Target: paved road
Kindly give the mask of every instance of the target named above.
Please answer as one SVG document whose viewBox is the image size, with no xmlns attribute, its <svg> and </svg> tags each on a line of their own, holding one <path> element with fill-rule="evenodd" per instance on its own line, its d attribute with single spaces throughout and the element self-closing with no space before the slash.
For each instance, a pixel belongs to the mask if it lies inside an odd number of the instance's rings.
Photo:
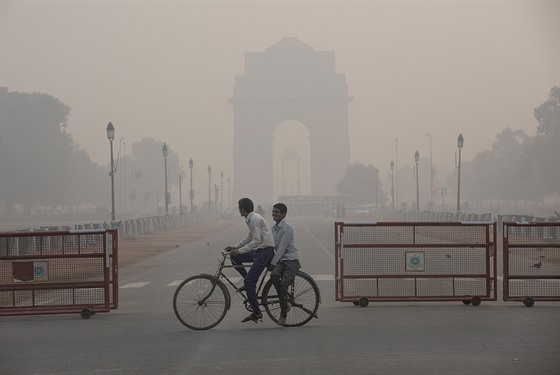
<svg viewBox="0 0 560 375">
<path fill-rule="evenodd" d="M 187 329 L 175 318 L 171 303 L 176 283 L 190 275 L 215 271 L 219 250 L 245 236 L 247 229 L 240 217 L 239 223 L 202 241 L 179 248 L 120 270 L 120 307 L 109 313 L 99 313 L 86 321 L 75 315 L 5 317 L 0 320 L 0 370 L 2 374 L 352 374 L 560 374 L 560 303 L 537 302 L 531 309 L 518 302 L 484 302 L 478 307 L 466 306 L 459 302 L 435 303 L 371 303 L 366 309 L 334 301 L 334 224 L 330 219 L 292 218 L 304 270 L 317 278 L 323 301 L 319 309 L 319 318 L 300 328 L 277 327 L 266 316 L 263 323 L 240 323 L 247 312 L 237 299 L 221 324 L 212 330 L 199 332 Z"/>
</svg>

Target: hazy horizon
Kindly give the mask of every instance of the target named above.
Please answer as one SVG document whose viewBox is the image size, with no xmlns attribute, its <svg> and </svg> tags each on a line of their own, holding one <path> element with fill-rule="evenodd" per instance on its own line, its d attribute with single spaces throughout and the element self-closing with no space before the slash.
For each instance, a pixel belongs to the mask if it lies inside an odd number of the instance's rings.
<svg viewBox="0 0 560 375">
<path fill-rule="evenodd" d="M 96 163 L 106 166 L 109 161 L 109 145 L 104 131 L 110 120 L 115 126 L 115 145 L 118 150 L 121 137 L 128 155 L 132 144 L 150 136 L 165 143 L 179 155 L 184 170 L 188 170 L 188 159 L 193 158 L 197 178 L 195 190 L 205 191 L 208 182 L 206 168 L 212 165 L 214 183 L 222 170 L 226 178 L 232 176 L 233 134 L 233 110 L 228 101 L 232 96 L 236 76 L 245 75 L 245 52 L 262 52 L 285 37 L 294 37 L 318 51 L 335 51 L 336 73 L 345 74 L 349 94 L 353 99 L 349 106 L 350 161 L 376 166 L 384 177 L 395 157 L 397 138 L 399 166 L 413 165 L 415 150 L 423 157 L 429 157 L 431 136 L 434 167 L 442 178 L 453 170 L 459 132 L 464 136 L 463 161 L 471 160 L 478 153 L 491 148 L 497 134 L 507 127 L 534 135 L 537 127 L 532 110 L 548 99 L 549 89 L 560 84 L 560 1 L 491 1 L 487 2 L 435 1 L 386 2 L 382 1 L 316 1 L 294 2 L 262 1 L 197 1 L 125 2 L 61 1 L 23 2 L 2 0 L 0 7 L 0 84 L 11 91 L 44 93 L 54 96 L 71 108 L 67 129 L 79 147 L 85 150 Z M 297 133 L 297 144 L 306 133 L 301 125 L 289 124 L 275 135 L 286 142 Z"/>
</svg>

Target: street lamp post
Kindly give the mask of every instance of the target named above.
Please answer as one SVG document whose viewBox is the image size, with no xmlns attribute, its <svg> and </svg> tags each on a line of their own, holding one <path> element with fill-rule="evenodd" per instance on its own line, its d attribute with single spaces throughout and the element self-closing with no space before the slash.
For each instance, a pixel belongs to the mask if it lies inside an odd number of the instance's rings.
<svg viewBox="0 0 560 375">
<path fill-rule="evenodd" d="M 391 172 L 391 192 L 392 202 L 392 206 L 393 212 L 395 209 L 395 204 L 394 185 L 394 171 L 395 165 L 393 161 L 392 160 L 390 164 Z"/>
<path fill-rule="evenodd" d="M 169 204 L 168 195 L 167 172 L 167 164 L 168 148 L 165 142 L 162 149 L 162 153 L 164 158 L 165 179 L 165 214 L 168 215 L 168 202 Z"/>
<path fill-rule="evenodd" d="M 182 186 L 181 188 L 182 181 L 182 177 L 183 176 L 179 175 L 179 201 L 180 205 L 179 210 L 179 214 L 182 215 Z"/>
<path fill-rule="evenodd" d="M 123 189 L 124 191 L 124 195 L 126 195 L 126 190 L 122 187 L 124 186 L 123 181 L 124 173 L 120 173 L 119 194 L 119 209 L 121 212 L 125 212 L 126 205 L 123 209 L 123 202 L 125 201 L 123 198 Z M 120 159 L 121 152 L 124 139 L 122 136 L 119 140 L 119 150 L 117 154 L 117 166 Z"/>
<path fill-rule="evenodd" d="M 378 181 L 379 177 L 378 170 L 376 169 L 374 169 L 375 179 L 375 200 L 376 210 L 378 207 L 378 191 L 379 183 Z"/>
<path fill-rule="evenodd" d="M 457 212 L 460 212 L 460 186 L 461 156 L 461 151 L 464 143 L 464 139 L 461 133 L 458 137 L 457 139 L 458 155 L 458 162 L 457 166 L 458 170 L 458 175 L 457 196 Z"/>
<path fill-rule="evenodd" d="M 215 200 L 215 211 L 217 211 L 219 207 L 218 206 L 218 198 L 219 188 L 217 184 L 214 184 Z"/>
<path fill-rule="evenodd" d="M 109 174 L 111 178 L 111 200 L 112 204 L 111 217 L 112 222 L 116 221 L 115 220 L 115 208 L 114 185 L 114 171 L 115 173 L 114 166 L 113 147 L 113 143 L 115 131 L 113 124 L 109 121 L 107 128 L 106 127 L 107 136 L 110 142 L 110 170 Z"/>
<path fill-rule="evenodd" d="M 397 207 L 399 204 L 399 185 L 398 180 L 399 182 L 398 167 L 398 139 L 399 138 L 395 139 L 395 168 L 396 172 L 395 179 L 395 200 Z"/>
<path fill-rule="evenodd" d="M 417 210 L 418 212 L 420 207 L 419 200 L 419 175 L 418 171 L 419 171 L 418 167 L 419 159 L 419 153 L 417 150 L 415 153 L 416 172 L 416 181 L 417 199 Z"/>
<path fill-rule="evenodd" d="M 223 174 L 224 176 L 223 171 L 220 174 L 221 181 L 220 186 L 220 211 L 223 211 Z"/>
<path fill-rule="evenodd" d="M 433 204 L 433 196 L 434 192 L 433 187 L 433 174 L 434 176 L 433 170 L 432 151 L 432 138 L 431 134 L 427 133 L 425 134 L 429 137 L 430 153 L 430 204 Z"/>
<path fill-rule="evenodd" d="M 210 213 L 211 211 L 211 167 L 212 166 L 208 165 L 208 169 L 209 183 L 209 194 L 208 209 Z"/>
<path fill-rule="evenodd" d="M 227 180 L 228 188 L 228 208 L 231 207 L 231 190 L 230 179 L 228 176 Z"/>
<path fill-rule="evenodd" d="M 190 191 L 189 195 L 190 199 L 191 213 L 193 212 L 193 201 L 194 197 L 193 186 L 193 161 L 191 157 L 189 161 L 190 175 Z"/>
</svg>

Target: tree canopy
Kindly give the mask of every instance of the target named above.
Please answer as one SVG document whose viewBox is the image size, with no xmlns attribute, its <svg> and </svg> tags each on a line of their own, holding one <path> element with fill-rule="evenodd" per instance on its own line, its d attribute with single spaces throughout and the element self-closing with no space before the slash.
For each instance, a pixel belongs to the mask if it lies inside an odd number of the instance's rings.
<svg viewBox="0 0 560 375">
<path fill-rule="evenodd" d="M 1 174 L 0 185 L 1 199 L 5 201 L 8 211 L 15 202 L 26 205 L 70 205 L 80 202 L 99 203 L 100 194 L 91 180 L 96 178 L 101 171 L 91 161 L 86 153 L 78 149 L 66 131 L 70 108 L 59 100 L 47 94 L 10 92 L 3 86 L 0 90 L 0 100 L 3 109 L 0 114 L 1 130 L 1 155 L 0 160 Z"/>
<path fill-rule="evenodd" d="M 368 203 L 385 204 L 386 198 L 382 188 L 382 184 L 379 178 L 379 170 L 371 165 L 366 166 L 360 163 L 355 163 L 349 167 L 348 167 L 344 176 L 336 187 L 338 194 L 349 196 L 349 199 L 355 203 Z"/>
<path fill-rule="evenodd" d="M 529 157 L 538 169 L 541 179 L 545 186 L 547 193 L 556 193 L 560 194 L 560 99 L 560 87 L 553 87 L 550 92 L 548 100 L 543 103 L 533 111 L 538 122 L 537 133 L 530 148 Z"/>
<path fill-rule="evenodd" d="M 0 201 L 4 202 L 5 211 L 10 215 L 15 204 L 22 205 L 26 211 L 31 207 L 46 207 L 88 205 L 108 208 L 111 204 L 109 166 L 100 166 L 92 162 L 88 154 L 76 145 L 67 131 L 70 107 L 48 94 L 11 92 L 3 86 L 0 90 L 0 100 L 2 107 L 0 114 Z M 164 159 L 162 153 L 163 143 L 152 138 L 147 138 L 132 145 L 132 153 L 128 155 L 114 156 L 119 163 L 115 175 L 115 192 L 124 191 L 124 196 L 117 194 L 116 200 L 121 199 L 135 204 L 137 200 L 145 199 L 162 205 L 163 200 L 165 179 Z M 178 182 L 178 176 L 185 173 L 180 169 L 178 154 L 170 147 L 167 159 L 169 192 Z M 121 201 L 116 203 L 122 211 Z M 127 213 L 131 212 L 132 205 Z"/>
</svg>

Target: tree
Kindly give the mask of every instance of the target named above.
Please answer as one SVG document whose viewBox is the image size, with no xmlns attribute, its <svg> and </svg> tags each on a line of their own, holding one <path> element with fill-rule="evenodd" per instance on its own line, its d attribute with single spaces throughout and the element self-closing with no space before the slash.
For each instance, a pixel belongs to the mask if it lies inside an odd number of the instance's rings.
<svg viewBox="0 0 560 375">
<path fill-rule="evenodd" d="M 513 130 L 506 128 L 496 136 L 496 141 L 492 144 L 492 149 L 478 153 L 472 161 L 463 163 L 462 172 L 464 176 L 462 180 L 464 196 L 471 199 L 478 200 L 498 199 L 514 202 L 530 199 L 536 201 L 543 197 L 543 185 L 535 174 L 534 170 L 527 167 L 527 149 L 531 142 L 531 138 L 522 130 Z"/>
<path fill-rule="evenodd" d="M 2 171 L 2 198 L 6 203 L 8 210 L 15 202 L 26 205 L 41 204 L 64 204 L 73 200 L 70 191 L 71 170 L 73 146 L 70 136 L 66 133 L 67 119 L 70 108 L 55 98 L 46 94 L 34 93 L 33 94 L 9 92 L 7 88 L 0 88 L 0 100 L 2 104 L 0 119 L 2 126 Z"/>
<path fill-rule="evenodd" d="M 553 193 L 560 194 L 560 92 L 560 87 L 555 86 L 551 89 L 548 100 L 543 103 L 533 111 L 538 122 L 537 133 L 529 153 L 530 160 L 537 168 L 540 174 L 541 179 L 546 187 L 546 193 Z"/>
<path fill-rule="evenodd" d="M 109 188 L 99 189 L 100 181 L 107 180 L 107 170 L 92 162 L 88 154 L 77 147 L 66 130 L 68 126 L 67 120 L 70 110 L 68 106 L 48 94 L 11 92 L 3 86 L 0 90 L 0 101 L 2 105 L 0 116 L 1 131 L 0 138 L 1 145 L 0 154 L 0 199 L 4 202 L 9 219 L 15 204 L 22 205 L 27 212 L 32 207 L 45 208 L 59 206 L 77 206 L 83 203 L 93 207 L 102 204 L 107 200 Z"/>
<path fill-rule="evenodd" d="M 469 199 L 490 199 L 505 200 L 514 202 L 524 200 L 541 201 L 548 194 L 560 194 L 560 87 L 553 87 L 550 92 L 548 100 L 534 110 L 535 117 L 538 122 L 537 133 L 534 137 L 530 137 L 521 130 L 512 130 L 507 128 L 497 135 L 491 150 L 484 151 L 476 155 L 472 161 L 463 163 L 462 172 L 464 176 L 462 180 L 464 196 Z M 452 187 L 456 180 L 456 174 L 448 177 L 447 181 Z"/>
<path fill-rule="evenodd" d="M 350 200 L 356 203 L 371 203 L 384 204 L 386 200 L 379 177 L 379 170 L 371 165 L 367 166 L 360 163 L 355 163 L 347 168 L 345 175 L 338 184 L 336 188 L 338 194 L 344 195 L 348 195 Z"/>
</svg>

